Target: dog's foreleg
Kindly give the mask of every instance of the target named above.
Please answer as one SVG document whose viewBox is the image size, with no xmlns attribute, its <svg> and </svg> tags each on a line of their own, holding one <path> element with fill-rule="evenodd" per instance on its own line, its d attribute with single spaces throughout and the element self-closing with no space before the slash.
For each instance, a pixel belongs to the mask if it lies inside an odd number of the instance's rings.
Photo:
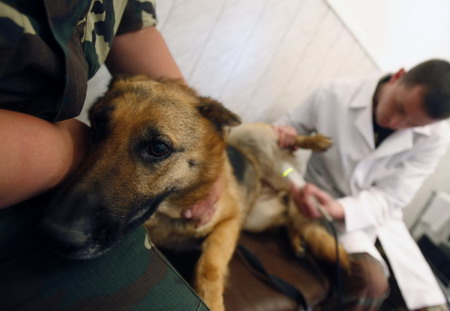
<svg viewBox="0 0 450 311">
<path fill-rule="evenodd" d="M 296 138 L 296 146 L 303 149 L 308 149 L 314 152 L 322 152 L 327 150 L 332 145 L 332 141 L 329 137 L 319 134 L 309 136 L 299 135 Z"/>
<path fill-rule="evenodd" d="M 213 311 L 224 311 L 224 303 L 223 296 L 229 262 L 234 252 L 236 245 L 240 229 L 240 221 L 239 217 L 233 217 L 225 220 L 218 224 L 202 244 L 203 252 L 197 263 L 194 284 L 194 288 L 207 305 Z"/>
</svg>

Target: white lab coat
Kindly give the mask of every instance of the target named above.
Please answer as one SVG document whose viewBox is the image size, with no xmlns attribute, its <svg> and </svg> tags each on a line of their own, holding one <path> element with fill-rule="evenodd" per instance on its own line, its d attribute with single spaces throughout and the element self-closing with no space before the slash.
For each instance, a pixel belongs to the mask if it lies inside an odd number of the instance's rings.
<svg viewBox="0 0 450 311">
<path fill-rule="evenodd" d="M 412 199 L 424 181 L 435 169 L 439 160 L 446 151 L 450 140 L 448 126 L 445 121 L 422 127 L 398 130 L 385 139 L 379 147 L 375 150 L 372 120 L 372 99 L 379 77 L 363 80 L 354 79 L 326 83 L 314 93 L 304 103 L 275 123 L 293 125 L 299 133 L 317 132 L 332 137 L 334 146 L 325 153 L 313 153 L 307 167 L 306 179 L 322 188 L 339 200 L 345 211 L 345 223 L 341 224 L 340 241 L 350 253 L 367 252 L 387 266 L 374 245 L 378 237 L 389 260 L 405 301 L 409 309 L 413 309 L 445 303 L 445 299 L 432 272 L 404 223 L 402 210 Z"/>
</svg>

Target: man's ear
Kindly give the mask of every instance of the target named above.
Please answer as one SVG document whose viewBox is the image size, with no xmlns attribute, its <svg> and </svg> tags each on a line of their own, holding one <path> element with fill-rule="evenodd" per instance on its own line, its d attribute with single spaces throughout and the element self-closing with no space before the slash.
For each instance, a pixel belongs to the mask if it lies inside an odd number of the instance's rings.
<svg viewBox="0 0 450 311">
<path fill-rule="evenodd" d="M 396 72 L 396 73 L 392 75 L 389 81 L 392 82 L 394 82 L 398 80 L 403 77 L 406 73 L 405 69 L 403 68 L 402 68 Z"/>
<path fill-rule="evenodd" d="M 208 97 L 199 97 L 201 101 L 198 107 L 199 112 L 206 118 L 212 122 L 218 132 L 223 133 L 224 127 L 232 127 L 241 124 L 241 121 L 238 115 L 237 115 L 226 108 L 220 103 Z"/>
</svg>

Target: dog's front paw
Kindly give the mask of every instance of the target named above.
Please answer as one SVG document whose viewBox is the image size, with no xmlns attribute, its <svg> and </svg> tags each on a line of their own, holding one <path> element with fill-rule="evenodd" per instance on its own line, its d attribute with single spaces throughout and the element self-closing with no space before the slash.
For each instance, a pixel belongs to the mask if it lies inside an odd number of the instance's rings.
<svg viewBox="0 0 450 311">
<path fill-rule="evenodd" d="M 218 295 L 212 291 L 210 287 L 205 284 L 207 286 L 203 286 L 196 284 L 198 285 L 194 287 L 197 293 L 208 307 L 211 311 L 225 311 L 224 303 L 223 299 L 223 295 Z"/>
<path fill-rule="evenodd" d="M 225 309 L 223 301 L 208 301 L 208 299 L 205 299 L 205 302 L 207 306 L 208 306 L 211 311 L 225 311 Z"/>
<path fill-rule="evenodd" d="M 332 146 L 332 142 L 331 138 L 328 137 L 320 134 L 316 134 L 312 136 L 311 135 L 312 142 L 312 146 L 311 150 L 315 152 L 321 152 L 325 151 L 331 147 Z"/>
<path fill-rule="evenodd" d="M 194 286 L 196 292 L 200 296 L 211 311 L 225 311 L 223 296 L 224 288 L 224 274 L 212 264 L 206 262 L 201 258 L 197 267 L 196 276 Z"/>
<path fill-rule="evenodd" d="M 321 134 L 314 134 L 316 135 L 307 136 L 303 136 L 301 135 L 297 136 L 296 143 L 298 147 L 305 149 L 309 149 L 313 151 L 314 152 L 321 152 L 325 151 L 330 148 L 332 144 L 332 140 L 328 137 Z"/>
</svg>

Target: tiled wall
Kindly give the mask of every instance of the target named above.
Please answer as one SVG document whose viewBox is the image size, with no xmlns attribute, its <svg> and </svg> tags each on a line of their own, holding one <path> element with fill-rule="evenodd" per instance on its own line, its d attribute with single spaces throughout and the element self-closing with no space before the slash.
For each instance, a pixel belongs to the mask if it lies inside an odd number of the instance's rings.
<svg viewBox="0 0 450 311">
<path fill-rule="evenodd" d="M 159 27 L 188 82 L 203 94 L 217 98 L 247 121 L 273 121 L 294 105 L 300 104 L 307 94 L 322 81 L 333 77 L 363 75 L 378 72 L 378 69 L 327 4 L 322 0 L 166 0 L 158 1 Z"/>
<path fill-rule="evenodd" d="M 360 76 L 380 72 L 373 62 L 324 0 L 157 0 L 158 25 L 188 83 L 203 94 L 216 98 L 241 116 L 244 121 L 273 121 L 295 105 L 301 104 L 302 100 L 323 80 L 345 76 Z M 105 90 L 105 82 L 109 77 L 104 67 L 90 83 L 87 102 L 90 102 Z M 85 119 L 85 113 L 80 118 Z"/>
</svg>

